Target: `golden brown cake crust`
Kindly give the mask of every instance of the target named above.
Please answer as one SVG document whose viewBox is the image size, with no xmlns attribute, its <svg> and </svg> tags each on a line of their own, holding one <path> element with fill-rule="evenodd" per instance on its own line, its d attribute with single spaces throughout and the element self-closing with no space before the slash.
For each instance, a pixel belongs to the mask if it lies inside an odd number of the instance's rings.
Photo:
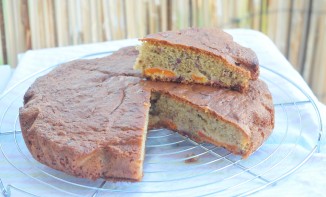
<svg viewBox="0 0 326 197">
<path fill-rule="evenodd" d="M 207 111 L 213 116 L 221 118 L 228 122 L 237 126 L 251 139 L 252 143 L 249 151 L 245 153 L 233 152 L 246 157 L 256 150 L 271 133 L 274 123 L 274 111 L 271 96 L 265 84 L 259 80 L 251 82 L 249 91 L 245 94 L 225 89 L 206 86 L 148 81 L 142 79 L 139 72 L 132 69 L 138 54 L 134 47 L 127 47 L 110 56 L 93 60 L 80 60 L 67 63 L 58 67 L 45 76 L 41 77 L 29 88 L 24 97 L 24 106 L 20 110 L 20 121 L 23 137 L 28 148 L 35 159 L 48 166 L 75 176 L 92 179 L 102 178 L 115 181 L 123 180 L 130 181 L 140 181 L 142 176 L 141 169 L 143 159 L 141 154 L 147 121 L 146 119 L 149 111 L 151 91 L 160 91 L 168 94 L 199 109 Z M 198 139 L 214 143 L 204 138 Z"/>
<path fill-rule="evenodd" d="M 255 53 L 250 49 L 242 46 L 233 41 L 233 37 L 227 33 L 219 29 L 213 28 L 189 28 L 184 30 L 174 31 L 169 31 L 147 35 L 145 38 L 139 39 L 142 41 L 158 42 L 158 43 L 176 46 L 183 48 L 192 50 L 197 51 L 220 58 L 226 61 L 226 63 L 233 66 L 242 68 L 250 72 L 251 76 L 253 80 L 257 79 L 259 75 L 259 66 L 258 59 Z"/>
</svg>

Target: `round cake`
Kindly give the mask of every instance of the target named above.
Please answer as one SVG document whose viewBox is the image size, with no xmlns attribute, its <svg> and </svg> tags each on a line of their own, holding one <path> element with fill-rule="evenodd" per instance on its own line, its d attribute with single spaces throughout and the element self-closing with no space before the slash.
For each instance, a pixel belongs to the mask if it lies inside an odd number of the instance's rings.
<svg viewBox="0 0 326 197">
<path fill-rule="evenodd" d="M 23 136 L 26 144 L 33 157 L 38 161 L 50 167 L 74 176 L 91 179 L 102 178 L 113 181 L 140 181 L 143 175 L 143 164 L 147 129 L 164 127 L 188 136 L 198 142 L 208 142 L 225 148 L 231 152 L 246 158 L 256 150 L 270 135 L 274 126 L 274 109 L 271 95 L 265 83 L 261 80 L 251 81 L 247 92 L 243 93 L 226 89 L 207 86 L 148 81 L 142 78 L 140 71 L 132 70 L 139 52 L 133 47 L 126 47 L 107 57 L 90 60 L 78 60 L 61 65 L 46 75 L 37 79 L 24 95 L 24 105 L 20 110 L 20 122 Z"/>
</svg>

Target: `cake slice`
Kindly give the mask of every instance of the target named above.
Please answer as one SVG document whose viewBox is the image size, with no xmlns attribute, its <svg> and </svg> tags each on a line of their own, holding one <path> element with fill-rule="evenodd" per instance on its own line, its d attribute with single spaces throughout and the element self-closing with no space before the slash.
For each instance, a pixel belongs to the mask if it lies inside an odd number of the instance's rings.
<svg viewBox="0 0 326 197">
<path fill-rule="evenodd" d="M 206 142 L 225 148 L 234 154 L 247 158 L 269 137 L 274 127 L 274 109 L 271 95 L 266 84 L 262 80 L 250 81 L 248 92 L 242 93 L 223 88 L 216 88 L 208 86 L 171 83 L 147 81 L 146 85 L 151 91 L 151 104 L 149 120 L 149 128 L 167 128 L 187 136 L 199 143 Z"/>
<path fill-rule="evenodd" d="M 166 81 L 171 81 L 185 83 L 196 83 L 229 88 L 243 92 L 248 89 L 250 80 L 257 80 L 259 73 L 259 67 L 258 60 L 255 53 L 251 49 L 243 47 L 233 41 L 232 36 L 218 29 L 208 28 L 190 28 L 178 31 L 170 31 L 148 35 L 144 38 L 139 40 L 143 42 L 139 49 L 140 53 L 134 68 L 142 70 L 144 76 L 153 80 Z"/>
</svg>

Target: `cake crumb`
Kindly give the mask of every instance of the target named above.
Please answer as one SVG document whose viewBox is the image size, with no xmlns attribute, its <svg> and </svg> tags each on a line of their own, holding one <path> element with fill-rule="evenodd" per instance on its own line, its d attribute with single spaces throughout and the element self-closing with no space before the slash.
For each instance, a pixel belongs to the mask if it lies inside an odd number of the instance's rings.
<svg viewBox="0 0 326 197">
<path fill-rule="evenodd" d="M 193 157 L 193 156 L 197 155 L 193 153 L 189 154 L 187 154 L 186 157 L 192 157 L 187 159 L 183 162 L 188 163 L 194 163 L 198 161 L 200 159 L 197 157 Z"/>
</svg>

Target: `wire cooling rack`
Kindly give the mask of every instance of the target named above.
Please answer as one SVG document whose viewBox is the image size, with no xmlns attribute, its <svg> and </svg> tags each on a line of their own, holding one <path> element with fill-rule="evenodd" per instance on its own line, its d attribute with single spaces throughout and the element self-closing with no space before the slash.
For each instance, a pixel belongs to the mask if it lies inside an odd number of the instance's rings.
<svg viewBox="0 0 326 197">
<path fill-rule="evenodd" d="M 18 109 L 22 106 L 24 93 L 37 77 L 44 75 L 59 65 L 54 65 L 24 79 L 10 89 L 0 97 L 0 154 L 6 164 L 6 169 L 5 177 L 0 177 L 0 189 L 5 197 L 11 196 L 15 193 L 19 196 L 104 196 L 108 195 L 117 196 L 209 196 L 223 195 L 232 196 L 245 196 L 256 192 L 276 183 L 281 179 L 291 174 L 300 167 L 318 150 L 322 134 L 322 124 L 320 115 L 315 103 L 309 95 L 294 83 L 277 73 L 261 65 L 261 79 L 267 83 L 272 94 L 275 108 L 275 129 L 270 137 L 255 153 L 245 160 L 228 152 L 224 149 L 205 143 L 200 144 L 188 138 L 166 129 L 149 130 L 146 144 L 146 153 L 144 165 L 144 176 L 142 182 L 134 183 L 113 183 L 103 180 L 91 181 L 73 177 L 47 167 L 34 160 L 26 147 L 21 134 L 18 117 Z M 86 55 L 80 59 L 90 59 L 112 53 L 111 52 Z"/>
</svg>

